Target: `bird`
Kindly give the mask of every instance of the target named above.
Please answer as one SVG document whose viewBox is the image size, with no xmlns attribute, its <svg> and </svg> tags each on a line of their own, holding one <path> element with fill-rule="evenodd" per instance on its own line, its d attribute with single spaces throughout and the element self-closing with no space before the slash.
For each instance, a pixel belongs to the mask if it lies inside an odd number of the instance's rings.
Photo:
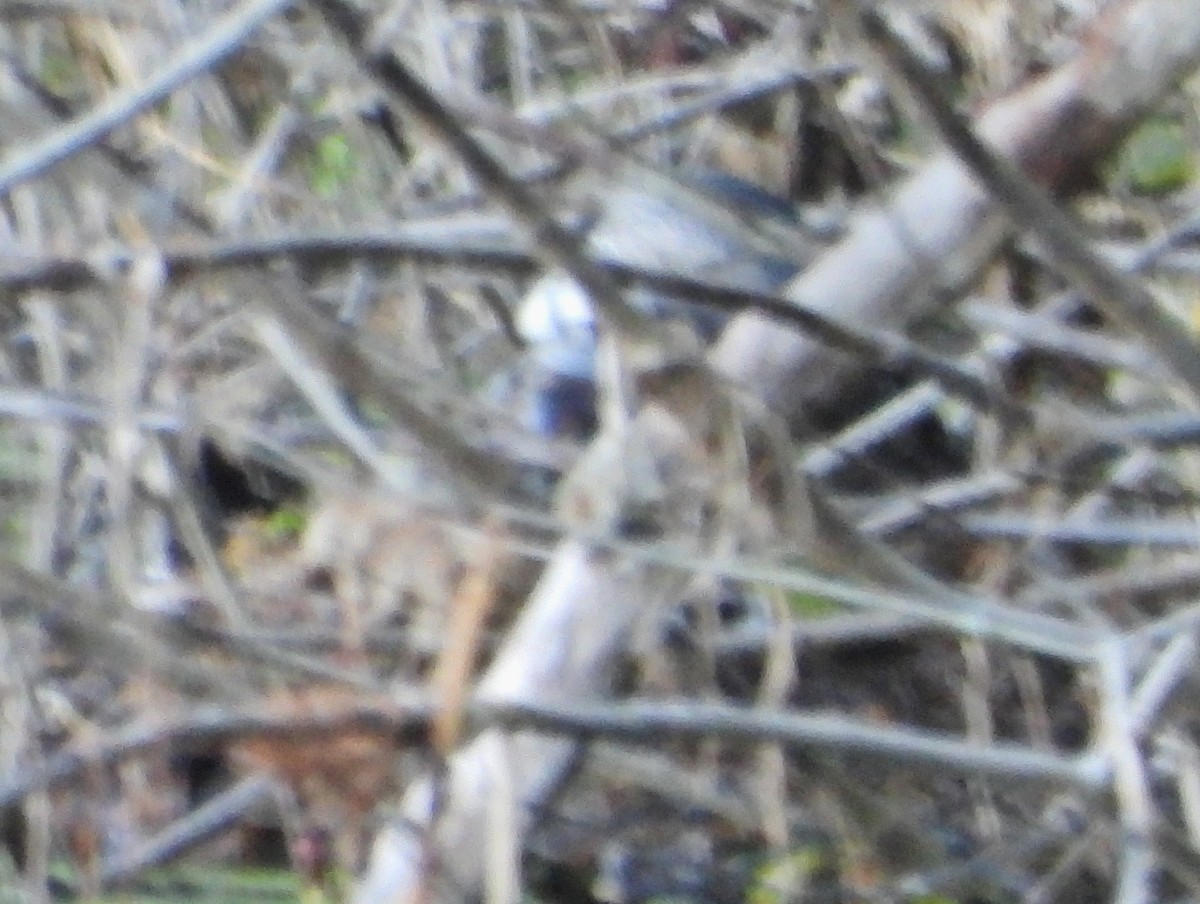
<svg viewBox="0 0 1200 904">
<path fill-rule="evenodd" d="M 732 288 L 771 293 L 783 286 L 812 258 L 816 240 L 804 229 L 792 203 L 730 173 L 702 168 L 671 179 L 658 174 L 619 178 L 605 189 L 585 243 L 586 252 L 600 261 L 658 270 Z M 596 313 L 586 292 L 565 270 L 555 270 L 538 277 L 518 306 L 513 320 L 526 349 L 528 390 L 525 419 L 529 428 L 544 437 L 585 439 L 597 430 L 596 356 L 599 336 Z M 639 287 L 627 292 L 626 301 L 649 317 L 686 323 L 704 342 L 713 342 L 728 318 L 725 313 Z"/>
</svg>

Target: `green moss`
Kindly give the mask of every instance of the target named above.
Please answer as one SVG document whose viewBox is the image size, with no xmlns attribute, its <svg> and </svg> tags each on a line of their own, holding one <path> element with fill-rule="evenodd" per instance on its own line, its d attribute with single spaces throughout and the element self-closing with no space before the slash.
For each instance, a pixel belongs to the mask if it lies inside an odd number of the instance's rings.
<svg viewBox="0 0 1200 904">
<path fill-rule="evenodd" d="M 833 868 L 831 850 L 824 844 L 809 844 L 794 849 L 765 863 L 759 871 L 746 895 L 746 904 L 787 904 L 809 887 L 817 878 L 830 872 Z"/>
</svg>

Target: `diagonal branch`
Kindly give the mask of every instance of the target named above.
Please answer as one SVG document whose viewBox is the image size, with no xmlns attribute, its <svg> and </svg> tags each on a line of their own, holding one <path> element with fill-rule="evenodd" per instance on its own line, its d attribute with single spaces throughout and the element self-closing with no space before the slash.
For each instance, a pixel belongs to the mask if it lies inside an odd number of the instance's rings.
<svg viewBox="0 0 1200 904">
<path fill-rule="evenodd" d="M 993 105 L 976 123 L 980 134 L 998 153 L 1018 163 L 1031 178 L 1054 191 L 1066 186 L 1074 169 L 1103 153 L 1183 75 L 1200 63 L 1200 24 L 1192 0 L 1126 0 L 1112 5 L 1087 36 L 1083 54 Z M 793 282 L 787 294 L 798 306 L 846 323 L 895 329 L 945 303 L 993 252 L 1002 234 L 997 202 L 957 156 L 944 151 L 906 182 L 886 205 L 859 213 L 845 238 Z M 564 542 L 549 564 L 513 632 L 483 681 L 481 697 L 499 703 L 519 704 L 548 698 L 593 699 L 606 693 L 606 678 L 622 637 L 644 606 L 647 578 L 624 562 L 593 555 L 583 543 Z M 526 732 L 504 735 L 489 730 L 450 761 L 435 838 L 428 841 L 443 852 L 485 850 L 485 818 L 497 770 L 516 763 L 510 779 L 516 799 L 534 807 L 570 759 L 570 743 Z M 756 314 L 744 314 L 729 327 L 711 356 L 715 369 L 787 418 L 798 416 L 810 400 L 830 398 L 857 360 Z M 380 834 L 371 867 L 356 901 L 405 900 L 422 882 L 422 864 L 428 862 L 424 836 L 397 825 Z M 413 787 L 404 803 L 404 816 L 420 827 L 430 825 L 433 786 Z M 439 858 L 466 888 L 482 888 L 481 856 Z"/>
<path fill-rule="evenodd" d="M 1200 20 L 1189 0 L 1128 0 L 1111 5 L 1084 38 L 1083 51 L 1074 59 L 990 106 L 975 122 L 976 133 L 993 152 L 1018 164 L 1027 176 L 1053 193 L 1067 189 L 1083 170 L 1113 147 L 1134 122 L 1151 110 L 1160 97 L 1196 66 L 1200 48 Z M 954 152 L 940 152 L 896 191 L 888 205 L 859 213 L 844 240 L 792 281 L 786 294 L 797 305 L 849 323 L 897 327 L 944 304 L 993 252 L 1002 234 L 998 201 Z M 717 369 L 762 396 L 770 406 L 785 416 L 795 416 L 810 401 L 831 397 L 854 362 L 803 337 L 788 334 L 757 316 L 740 317 L 725 333 L 713 357 Z"/>
<path fill-rule="evenodd" d="M 1015 163 L 990 150 L 955 111 L 952 103 L 933 75 L 879 13 L 867 12 L 864 22 L 867 33 L 937 125 L 944 140 L 1007 211 L 1018 228 L 1030 230 L 1072 282 L 1117 323 L 1143 339 L 1197 395 L 1200 391 L 1200 347 L 1185 331 L 1181 323 L 1165 311 L 1140 281 L 1109 264 L 1091 246 L 1080 228 L 1044 190 L 1020 171 Z"/>
<path fill-rule="evenodd" d="M 75 154 L 87 148 L 163 99 L 189 80 L 205 73 L 240 49 L 252 34 L 268 20 L 291 5 L 291 0 L 249 0 L 224 17 L 203 36 L 180 50 L 173 64 L 160 71 L 136 90 L 120 93 L 95 110 L 35 141 L 22 152 L 10 155 L 0 166 L 0 196 L 6 195 L 22 182 L 38 177 Z"/>
</svg>

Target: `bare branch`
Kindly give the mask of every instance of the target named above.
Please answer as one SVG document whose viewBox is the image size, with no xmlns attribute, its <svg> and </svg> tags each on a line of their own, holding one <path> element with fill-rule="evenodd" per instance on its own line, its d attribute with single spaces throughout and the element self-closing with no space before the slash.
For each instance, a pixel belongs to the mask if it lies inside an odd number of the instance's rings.
<svg viewBox="0 0 1200 904">
<path fill-rule="evenodd" d="M 1079 288 L 1121 326 L 1142 337 L 1151 349 L 1162 355 L 1174 373 L 1188 384 L 1194 394 L 1200 394 L 1200 348 L 1177 319 L 1166 313 L 1151 293 L 1139 282 L 1109 264 L 1091 248 L 1081 229 L 1054 201 L 1049 194 L 1021 172 L 1015 163 L 990 150 L 955 111 L 948 97 L 918 57 L 891 28 L 884 17 L 869 11 L 864 18 L 865 29 L 932 117 L 950 147 L 1007 210 L 1017 226 L 1031 231 L 1051 254 L 1055 262 Z M 1159 12 L 1167 16 L 1194 16 L 1194 9 L 1183 15 L 1183 4 Z M 1104 121 L 1105 112 L 1099 110 L 1095 127 L 1112 129 L 1118 124 Z"/>
<path fill-rule="evenodd" d="M 970 279 L 981 261 L 989 257 L 999 237 L 996 202 L 956 157 L 942 153 L 915 175 L 886 206 L 859 214 L 845 239 L 796 279 L 787 294 L 801 309 L 821 311 L 843 323 L 900 325 L 952 295 L 949 289 Z M 1070 174 L 1063 171 L 1111 146 L 1127 126 L 1200 59 L 1200 22 L 1187 2 L 1174 2 L 1163 17 L 1160 4 L 1145 0 L 1127 0 L 1098 23 L 1087 53 L 993 106 L 978 123 L 981 134 L 1047 186 L 1056 186 Z M 549 693 L 589 696 L 604 692 L 602 678 L 621 625 L 631 623 L 639 606 L 616 601 L 640 594 L 636 586 L 605 586 L 604 574 L 613 568 L 594 561 L 574 542 L 557 553 L 526 609 L 517 630 L 484 682 L 492 698 L 522 703 Z M 787 417 L 795 415 L 807 400 L 831 397 L 844 373 L 847 358 L 810 339 L 782 329 L 761 315 L 742 315 L 727 329 L 712 358 L 716 369 Z M 480 837 L 472 828 L 486 807 L 488 776 L 501 740 L 490 732 L 453 759 L 449 782 L 449 806 L 439 823 L 439 842 L 451 849 L 479 849 Z M 410 834 L 388 831 L 377 841 L 374 864 L 357 900 L 363 902 L 404 895 L 416 880 L 420 856 Z M 562 742 L 520 735 L 521 756 L 512 761 L 537 765 L 515 777 L 521 799 L 534 799 L 568 758 Z M 406 815 L 423 824 L 428 814 L 428 789 L 416 788 L 406 801 Z M 1064 159 L 1052 141 L 1069 123 L 1086 135 Z M 1095 96 L 1102 86 L 1139 72 L 1139 89 Z M 589 654 L 553 657 L 548 651 L 580 643 Z M 1153 66 L 1131 69 L 1131 53 L 1154 55 Z M 458 877 L 474 887 L 481 878 L 465 867 Z M 603 612 L 603 626 L 593 624 Z"/>
<path fill-rule="evenodd" d="M 38 140 L 0 165 L 0 195 L 6 195 L 17 185 L 40 175 L 82 150 L 86 149 L 170 94 L 184 83 L 211 70 L 214 66 L 237 51 L 259 27 L 291 4 L 291 0 L 248 0 L 244 4 L 225 16 L 207 34 L 181 49 L 174 63 L 158 73 L 136 89 L 118 95 L 96 110 Z"/>
</svg>

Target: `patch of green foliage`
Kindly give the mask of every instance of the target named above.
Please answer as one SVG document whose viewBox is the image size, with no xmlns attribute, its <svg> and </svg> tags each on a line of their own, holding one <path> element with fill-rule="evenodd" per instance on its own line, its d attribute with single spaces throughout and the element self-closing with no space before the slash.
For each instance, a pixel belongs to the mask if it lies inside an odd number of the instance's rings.
<svg viewBox="0 0 1200 904">
<path fill-rule="evenodd" d="M 264 529 L 268 539 L 275 541 L 295 540 L 304 532 L 307 525 L 307 512 L 300 508 L 292 506 L 284 506 L 270 514 L 265 520 Z"/>
<path fill-rule="evenodd" d="M 829 597 L 801 591 L 790 591 L 786 596 L 788 608 L 793 617 L 804 620 L 812 620 L 830 617 L 839 614 L 844 611 L 843 605 Z"/>
<path fill-rule="evenodd" d="M 78 62 L 73 56 L 65 52 L 52 51 L 45 54 L 42 58 L 38 74 L 44 85 L 50 90 L 61 95 L 70 94 L 76 87 L 80 80 L 80 71 Z"/>
<path fill-rule="evenodd" d="M 335 132 L 322 137 L 316 144 L 311 159 L 310 186 L 317 195 L 324 198 L 332 198 L 348 184 L 356 168 L 355 154 L 347 138 L 343 133 Z"/>
<path fill-rule="evenodd" d="M 833 868 L 831 851 L 826 844 L 806 844 L 770 859 L 761 867 L 746 895 L 746 904 L 786 904 L 799 896 L 819 877 L 830 872 Z"/>
<path fill-rule="evenodd" d="M 1145 195 L 1162 195 L 1176 190 L 1188 184 L 1193 179 L 1195 168 L 1195 154 L 1183 124 L 1172 118 L 1160 116 L 1147 119 L 1127 139 L 1118 153 L 1113 174 L 1117 182 L 1135 193 Z"/>
<path fill-rule="evenodd" d="M 189 904 L 298 904 L 301 899 L 301 888 L 297 878 L 291 871 L 225 867 L 212 865 L 167 868 L 151 871 L 139 877 L 126 890 L 110 892 L 95 899 L 96 904 L 178 904 L 185 901 Z"/>
</svg>

